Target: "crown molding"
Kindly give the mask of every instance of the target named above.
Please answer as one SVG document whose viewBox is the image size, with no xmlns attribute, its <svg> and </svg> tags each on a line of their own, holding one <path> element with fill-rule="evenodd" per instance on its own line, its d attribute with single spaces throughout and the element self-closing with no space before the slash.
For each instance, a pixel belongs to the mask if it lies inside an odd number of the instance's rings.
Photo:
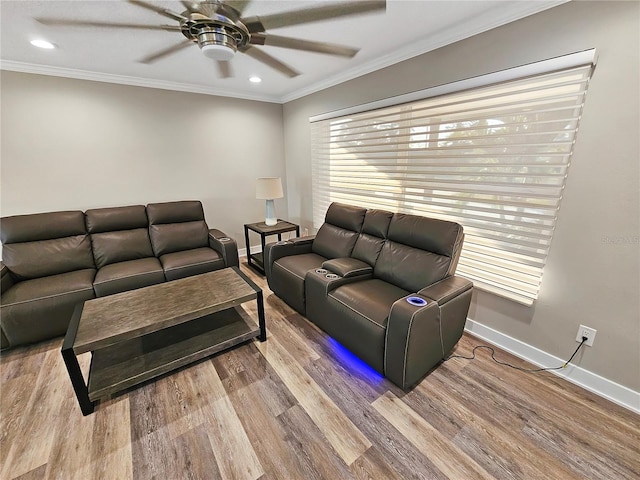
<svg viewBox="0 0 640 480">
<path fill-rule="evenodd" d="M 280 98 L 281 103 L 286 103 L 389 66 L 484 32 L 571 1 L 569 0 L 546 0 L 544 1 L 524 1 L 511 4 L 509 8 L 501 7 L 497 12 L 493 10 L 478 16 L 470 22 L 466 23 L 459 30 L 448 30 L 440 34 L 431 36 L 388 54 L 378 57 L 374 60 L 344 71 L 318 82 L 285 95 Z"/>
<path fill-rule="evenodd" d="M 4 60 L 0 60 L 0 70 L 14 71 L 19 72 L 61 77 L 100 82 L 135 86 L 216 96 L 230 97 L 240 99 L 274 103 L 282 103 L 280 98 L 272 96 L 247 94 L 231 90 L 211 88 L 196 85 L 127 76 L 118 75 L 59 67 Z"/>
</svg>

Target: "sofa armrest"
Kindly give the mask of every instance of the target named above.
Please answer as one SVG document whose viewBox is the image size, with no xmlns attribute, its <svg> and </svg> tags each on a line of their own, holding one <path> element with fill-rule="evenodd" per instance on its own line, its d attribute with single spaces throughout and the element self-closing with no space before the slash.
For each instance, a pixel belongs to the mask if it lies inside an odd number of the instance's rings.
<svg viewBox="0 0 640 480">
<path fill-rule="evenodd" d="M 268 280 L 271 278 L 271 267 L 273 263 L 279 259 L 287 256 L 311 253 L 312 249 L 312 243 L 316 236 L 308 236 L 306 237 L 298 237 L 284 241 L 281 241 L 267 244 L 264 249 L 263 256 L 265 274 Z"/>
<path fill-rule="evenodd" d="M 430 286 L 420 290 L 419 294 L 437 303 L 440 311 L 440 319 L 443 355 L 444 357 L 450 352 L 461 337 L 463 333 L 470 305 L 473 289 L 473 282 L 458 276 L 450 276 Z"/>
<path fill-rule="evenodd" d="M 406 390 L 416 383 L 434 366 L 443 359 L 443 354 L 440 336 L 440 310 L 436 302 L 416 294 L 412 294 L 399 299 L 392 305 L 388 319 L 385 342 L 384 361 L 384 375 L 397 385 Z"/>
<path fill-rule="evenodd" d="M 322 268 L 346 278 L 363 275 L 372 274 L 374 269 L 368 264 L 355 258 L 346 257 L 344 258 L 337 258 L 325 261 L 322 265 Z"/>
<path fill-rule="evenodd" d="M 227 268 L 233 266 L 239 267 L 238 248 L 235 240 L 227 236 L 221 231 L 217 229 L 209 229 L 209 246 L 221 254 Z"/>
<path fill-rule="evenodd" d="M 443 305 L 465 292 L 473 287 L 473 282 L 458 276 L 449 276 L 442 280 L 420 290 L 418 294 L 434 301 L 439 305 Z"/>
<path fill-rule="evenodd" d="M 0 279 L 1 277 L 0 285 L 0 294 L 3 294 L 7 291 L 14 285 L 14 281 L 10 271 L 2 261 L 0 261 Z M 0 350 L 10 347 L 10 344 L 4 332 L 4 328 L 0 322 Z"/>
<path fill-rule="evenodd" d="M 10 288 L 14 285 L 14 280 L 8 268 L 4 263 L 0 261 L 0 293 L 3 294 Z"/>
<path fill-rule="evenodd" d="M 319 294 L 318 301 L 319 305 L 330 292 L 343 285 L 372 278 L 372 273 L 364 273 L 361 275 L 343 276 L 323 268 L 308 271 L 305 276 L 305 282 L 306 296 Z"/>
</svg>

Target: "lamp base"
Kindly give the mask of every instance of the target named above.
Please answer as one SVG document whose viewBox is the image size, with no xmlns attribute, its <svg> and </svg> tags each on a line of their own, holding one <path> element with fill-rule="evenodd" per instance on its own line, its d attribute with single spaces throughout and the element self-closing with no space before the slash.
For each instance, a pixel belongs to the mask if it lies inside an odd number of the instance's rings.
<svg viewBox="0 0 640 480">
<path fill-rule="evenodd" d="M 278 222 L 275 212 L 275 205 L 273 199 L 267 199 L 266 202 L 266 207 L 265 224 L 268 226 L 275 226 Z"/>
</svg>

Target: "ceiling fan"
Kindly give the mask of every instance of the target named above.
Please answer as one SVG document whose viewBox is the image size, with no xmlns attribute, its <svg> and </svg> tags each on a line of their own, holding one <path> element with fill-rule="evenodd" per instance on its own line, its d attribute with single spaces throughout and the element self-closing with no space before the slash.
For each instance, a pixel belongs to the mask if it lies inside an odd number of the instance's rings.
<svg viewBox="0 0 640 480">
<path fill-rule="evenodd" d="M 251 0 L 218 0 L 180 1 L 186 10 L 180 13 L 140 0 L 126 0 L 130 3 L 152 11 L 178 22 L 178 25 L 152 25 L 43 18 L 35 19 L 42 24 L 60 26 L 105 27 L 146 30 L 163 30 L 181 33 L 186 39 L 170 47 L 149 55 L 139 61 L 143 63 L 151 63 L 181 50 L 193 44 L 197 44 L 204 55 L 217 61 L 221 76 L 227 78 L 232 76 L 230 62 L 238 51 L 290 77 L 298 76 L 299 72 L 256 46 L 266 45 L 347 57 L 353 57 L 359 49 L 346 46 L 273 35 L 265 31 L 267 30 L 386 9 L 386 0 L 364 0 L 341 3 L 324 4 L 307 8 L 260 16 L 243 17 L 242 14 Z"/>
</svg>

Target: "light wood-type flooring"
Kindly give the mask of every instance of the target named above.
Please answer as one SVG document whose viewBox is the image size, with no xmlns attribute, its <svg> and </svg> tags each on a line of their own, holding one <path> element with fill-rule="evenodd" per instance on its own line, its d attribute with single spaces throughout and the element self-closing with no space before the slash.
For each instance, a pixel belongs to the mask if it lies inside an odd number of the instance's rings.
<svg viewBox="0 0 640 480">
<path fill-rule="evenodd" d="M 523 373 L 494 363 L 484 350 L 476 360 L 451 359 L 437 367 L 410 392 L 404 392 L 353 358 L 343 348 L 269 292 L 265 280 L 244 265 L 242 269 L 264 288 L 268 336 L 266 343 L 253 341 L 101 402 L 93 415 L 82 417 L 60 354 L 61 339 L 1 354 L 0 478 L 5 479 L 255 479 L 528 479 L 640 479 L 640 417 L 546 372 L 539 374 Z M 455 352 L 468 356 L 477 340 L 465 334 Z M 524 367 L 528 364 L 500 351 L 497 357 Z M 80 357 L 86 370 L 89 358 Z"/>
</svg>

